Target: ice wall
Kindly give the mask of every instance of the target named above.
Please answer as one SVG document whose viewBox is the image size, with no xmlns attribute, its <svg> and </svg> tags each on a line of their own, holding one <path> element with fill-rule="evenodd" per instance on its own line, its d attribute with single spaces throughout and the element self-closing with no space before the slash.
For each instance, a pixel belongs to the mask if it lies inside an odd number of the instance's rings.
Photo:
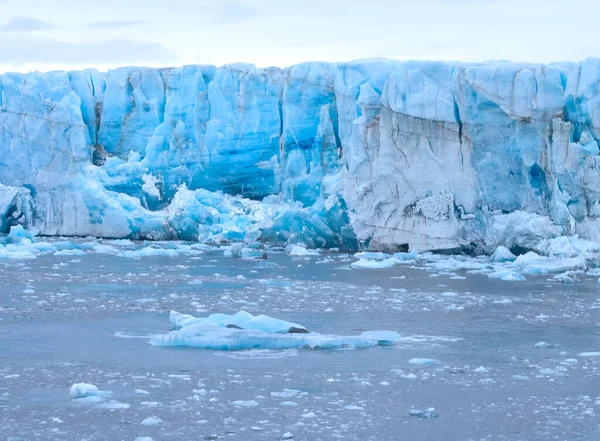
<svg viewBox="0 0 600 441">
<path fill-rule="evenodd" d="M 307 63 L 284 69 L 258 69 L 250 65 L 192 66 L 170 69 L 122 68 L 105 73 L 92 71 L 0 75 L 0 227 L 4 230 L 18 222 L 43 234 L 213 241 L 258 240 L 305 243 L 314 246 L 368 247 L 382 250 L 480 248 L 501 244 L 526 248 L 532 236 L 575 234 L 599 241 L 600 197 L 599 140 L 600 136 L 600 59 L 573 64 L 536 65 L 494 62 L 482 64 L 369 60 L 338 64 Z M 524 225 L 541 223 L 553 228 L 523 231 Z"/>
</svg>

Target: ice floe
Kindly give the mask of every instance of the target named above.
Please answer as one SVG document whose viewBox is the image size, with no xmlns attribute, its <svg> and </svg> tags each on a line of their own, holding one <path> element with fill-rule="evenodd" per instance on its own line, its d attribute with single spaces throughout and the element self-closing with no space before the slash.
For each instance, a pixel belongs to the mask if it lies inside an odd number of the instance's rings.
<svg viewBox="0 0 600 441">
<path fill-rule="evenodd" d="M 176 329 L 166 334 L 153 336 L 150 340 L 151 344 L 157 346 L 185 346 L 203 349 L 224 350 L 272 349 L 315 348 L 326 349 L 361 348 L 390 345 L 402 339 L 397 332 L 389 331 L 368 331 L 356 336 L 346 336 L 330 335 L 310 332 L 302 325 L 262 315 L 257 316 L 241 311 L 233 315 L 221 314 L 213 314 L 207 317 L 199 318 L 171 311 L 171 322 Z"/>
</svg>

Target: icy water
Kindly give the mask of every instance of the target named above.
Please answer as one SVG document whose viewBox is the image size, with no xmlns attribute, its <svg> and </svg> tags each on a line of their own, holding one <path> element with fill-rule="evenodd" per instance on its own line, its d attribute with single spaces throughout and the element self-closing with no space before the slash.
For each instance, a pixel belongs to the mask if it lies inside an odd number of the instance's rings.
<svg viewBox="0 0 600 441">
<path fill-rule="evenodd" d="M 133 259 L 87 253 L 80 256 L 43 256 L 31 261 L 0 261 L 0 440 L 130 441 L 147 436 L 155 441 L 220 440 L 451 440 L 550 440 L 583 441 L 600 439 L 600 330 L 600 300 L 596 278 L 584 277 L 581 283 L 568 285 L 538 275 L 523 282 L 505 282 L 462 271 L 446 274 L 433 273 L 413 264 L 387 269 L 350 269 L 351 257 L 337 252 L 301 258 L 270 251 L 268 261 L 225 258 L 221 249 L 198 255 Z M 399 332 L 404 338 L 394 346 L 355 350 L 258 350 L 227 352 L 150 346 L 149 336 L 170 331 L 169 310 L 201 316 L 215 312 L 265 314 L 305 325 L 309 330 L 327 334 L 357 335 L 364 331 L 385 329 Z M 69 397 L 69 387 L 76 382 L 91 383 L 113 394 L 98 403 L 82 403 Z M 409 416 L 410 411 L 435 408 L 436 418 Z M 439 363 L 415 363 L 416 359 L 432 359 Z"/>
</svg>

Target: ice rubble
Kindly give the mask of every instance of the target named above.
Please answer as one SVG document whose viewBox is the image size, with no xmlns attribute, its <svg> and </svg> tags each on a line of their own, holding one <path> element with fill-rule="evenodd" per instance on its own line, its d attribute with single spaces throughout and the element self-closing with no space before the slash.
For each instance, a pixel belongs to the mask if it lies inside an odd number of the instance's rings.
<svg viewBox="0 0 600 441">
<path fill-rule="evenodd" d="M 99 74 L 96 70 L 0 75 L 0 233 L 18 224 L 45 234 L 164 240 L 304 242 L 309 247 L 356 248 L 361 245 L 382 251 L 462 249 L 492 252 L 499 244 L 510 250 L 544 252 L 537 246 L 546 239 L 577 235 L 594 242 L 600 241 L 599 95 L 600 60 L 592 59 L 577 63 L 534 64 L 501 62 L 477 63 L 418 62 L 365 60 L 348 63 L 305 63 L 284 69 L 238 64 L 220 67 L 196 66 L 166 69 L 126 67 Z"/>
<path fill-rule="evenodd" d="M 257 316 L 241 311 L 233 315 L 219 314 L 213 314 L 207 317 L 199 318 L 175 312 L 171 312 L 170 318 L 175 330 L 163 335 L 156 335 L 151 338 L 150 343 L 156 346 L 185 346 L 203 349 L 222 350 L 317 348 L 323 349 L 362 348 L 384 345 L 390 345 L 400 340 L 400 335 L 392 331 L 373 331 L 365 332 L 357 336 L 341 336 L 320 334 L 306 331 L 303 326 L 263 315 Z"/>
</svg>

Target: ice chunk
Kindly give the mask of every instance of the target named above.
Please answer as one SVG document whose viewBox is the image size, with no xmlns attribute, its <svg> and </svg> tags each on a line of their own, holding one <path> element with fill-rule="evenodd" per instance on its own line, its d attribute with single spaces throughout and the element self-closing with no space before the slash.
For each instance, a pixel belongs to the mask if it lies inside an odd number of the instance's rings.
<svg viewBox="0 0 600 441">
<path fill-rule="evenodd" d="M 154 416 L 152 416 L 145 419 L 141 422 L 142 425 L 149 426 L 156 426 L 162 424 L 162 419 L 159 419 L 161 418 Z"/>
<path fill-rule="evenodd" d="M 501 263 L 504 262 L 510 262 L 515 260 L 516 256 L 505 247 L 503 246 L 499 246 L 492 255 L 490 259 L 493 262 Z"/>
<path fill-rule="evenodd" d="M 563 283 L 568 284 L 579 283 L 580 281 L 575 271 L 567 271 L 565 272 L 560 274 L 554 275 L 554 279 Z"/>
<path fill-rule="evenodd" d="M 226 327 L 234 327 L 249 330 L 257 330 L 272 333 L 287 333 L 291 330 L 301 331 L 299 330 L 307 330 L 301 325 L 274 318 L 264 315 L 254 316 L 244 311 L 241 311 L 233 315 L 221 314 L 213 314 L 204 318 L 197 318 L 190 315 L 182 314 L 172 311 L 170 315 L 171 322 L 175 328 L 180 329 L 192 325 Z"/>
<path fill-rule="evenodd" d="M 556 346 L 556 345 L 549 343 L 543 342 L 543 341 L 535 344 L 534 347 L 538 349 L 546 349 L 555 348 Z"/>
<path fill-rule="evenodd" d="M 71 386 L 70 391 L 70 397 L 74 399 L 78 399 L 92 397 L 104 397 L 109 396 L 113 393 L 110 391 L 102 391 L 98 389 L 95 385 L 86 383 L 76 383 Z"/>
<path fill-rule="evenodd" d="M 342 336 L 310 333 L 301 325 L 262 315 L 255 317 L 242 311 L 233 315 L 219 314 L 214 314 L 204 318 L 198 318 L 174 312 L 171 313 L 171 321 L 176 329 L 168 334 L 152 336 L 150 343 L 156 346 L 186 346 L 204 349 L 223 350 L 311 348 L 329 349 L 352 348 L 361 348 L 384 345 L 390 345 L 400 340 L 400 335 L 392 331 L 373 331 L 365 332 L 357 336 Z"/>
<path fill-rule="evenodd" d="M 409 360 L 410 365 L 411 364 L 427 366 L 433 366 L 438 365 L 441 363 L 439 361 L 435 359 L 419 358 L 413 358 Z"/>
<path fill-rule="evenodd" d="M 526 280 L 524 276 L 518 272 L 513 270 L 507 269 L 502 269 L 488 274 L 488 277 L 494 279 L 499 279 L 505 281 L 522 281 Z"/>
<path fill-rule="evenodd" d="M 309 250 L 303 246 L 299 245 L 292 245 L 290 251 L 290 255 L 293 256 L 318 256 L 319 252 L 315 250 Z"/>
<path fill-rule="evenodd" d="M 29 243 L 33 242 L 35 236 L 34 232 L 29 231 L 24 229 L 22 225 L 11 226 L 9 234 L 1 240 L 7 244 L 20 244 L 24 242 Z"/>
<path fill-rule="evenodd" d="M 429 408 L 422 410 L 412 409 L 409 411 L 409 415 L 412 416 L 419 418 L 426 419 L 436 418 L 440 415 L 436 412 L 435 408 Z"/>
<path fill-rule="evenodd" d="M 233 406 L 238 407 L 255 407 L 259 405 L 259 403 L 254 400 L 245 401 L 241 400 L 237 400 L 239 401 L 234 401 L 230 404 Z"/>
<path fill-rule="evenodd" d="M 396 257 L 392 257 L 385 259 L 381 260 L 377 260 L 361 259 L 351 264 L 351 267 L 355 268 L 378 269 L 392 268 L 400 262 Z"/>
<path fill-rule="evenodd" d="M 179 255 L 177 251 L 173 249 L 160 248 L 152 246 L 148 246 L 143 248 L 139 250 L 131 250 L 123 251 L 117 254 L 118 257 L 130 258 L 137 259 L 145 257 L 176 257 Z"/>
</svg>

